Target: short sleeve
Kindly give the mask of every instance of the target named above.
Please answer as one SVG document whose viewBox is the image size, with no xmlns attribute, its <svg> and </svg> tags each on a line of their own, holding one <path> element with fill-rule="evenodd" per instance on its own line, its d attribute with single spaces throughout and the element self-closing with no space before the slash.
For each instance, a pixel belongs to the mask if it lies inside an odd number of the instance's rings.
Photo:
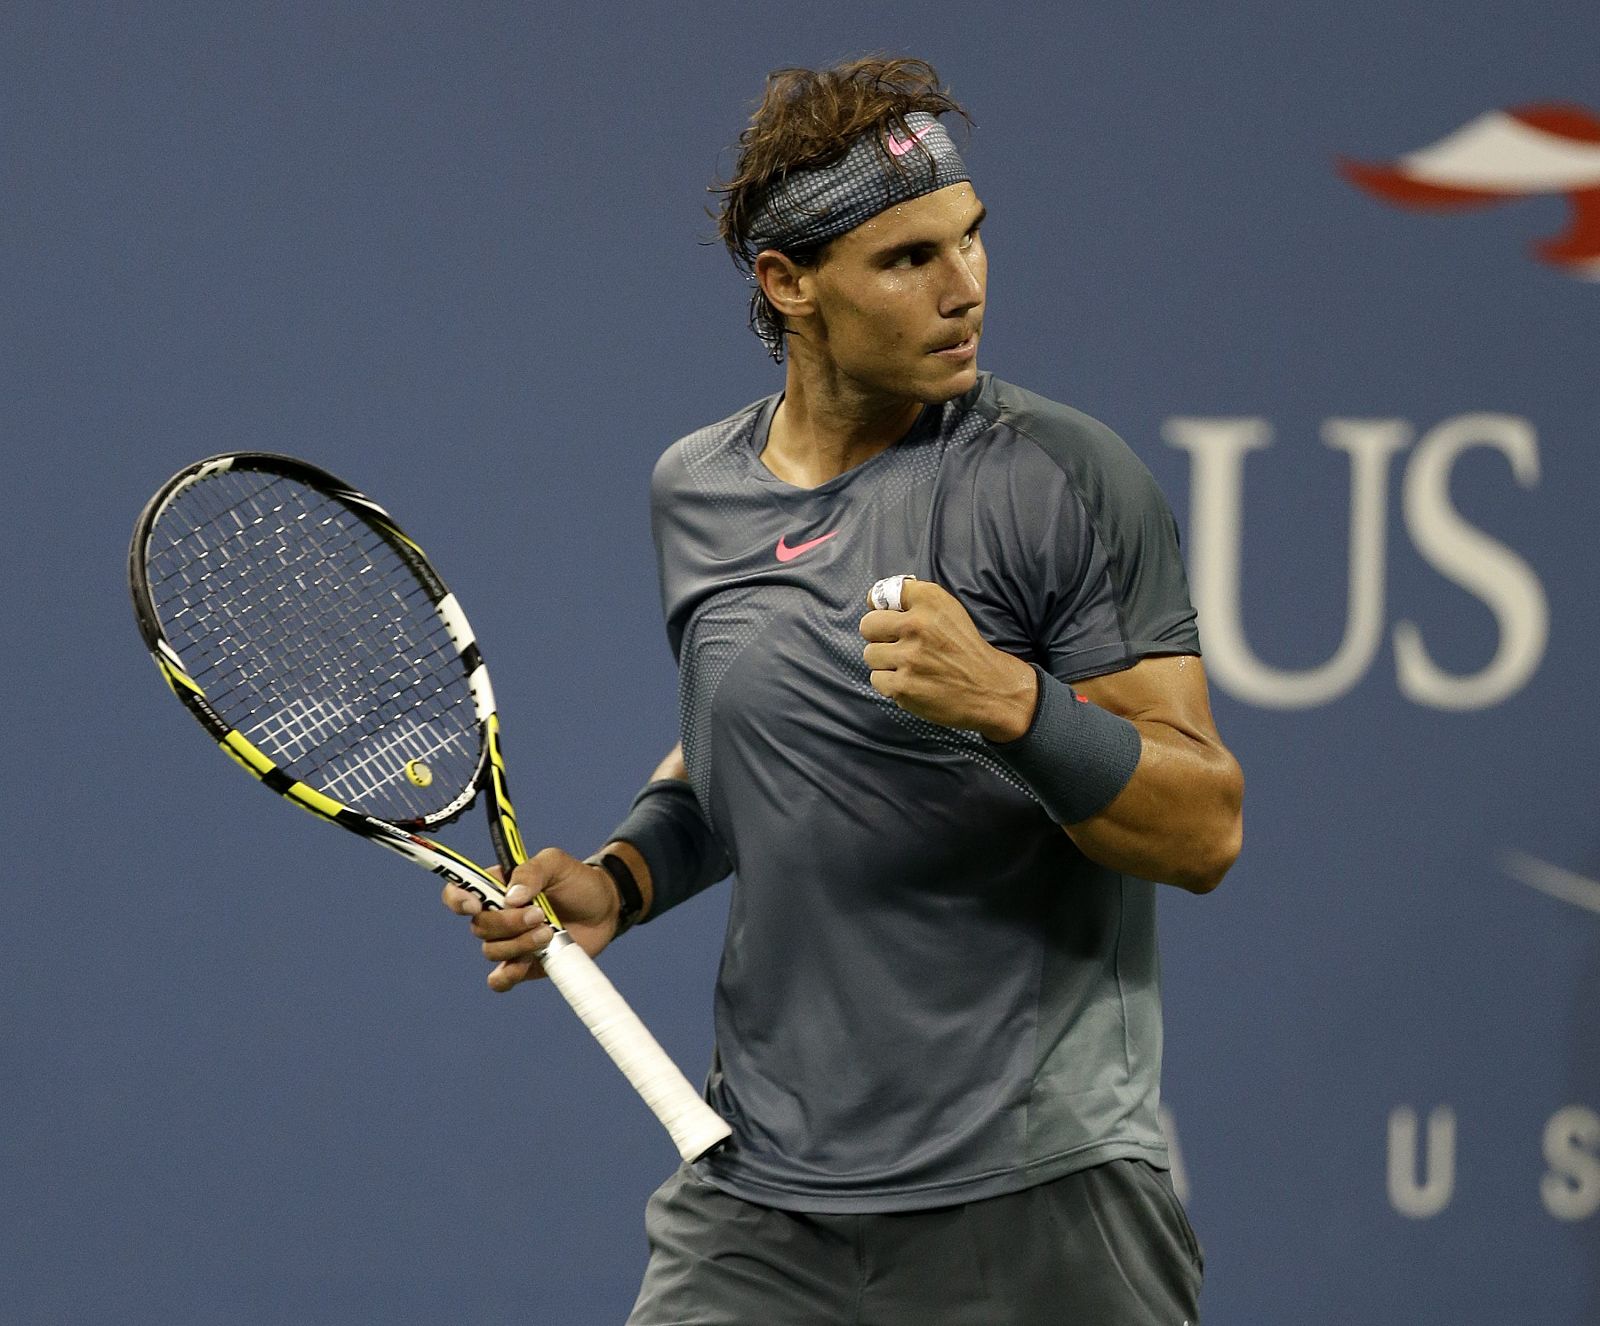
<svg viewBox="0 0 1600 1326">
<path fill-rule="evenodd" d="M 1025 478 L 1012 484 L 1018 546 L 1011 551 L 1021 590 L 1021 609 L 1043 663 L 1053 675 L 1068 682 L 1123 669 L 1144 656 L 1201 652 L 1173 513 L 1149 471 L 1120 437 L 1091 416 L 1013 389 L 1020 402 L 1003 402 L 1001 424 L 1014 430 L 1021 446 L 1015 459 Z"/>
</svg>

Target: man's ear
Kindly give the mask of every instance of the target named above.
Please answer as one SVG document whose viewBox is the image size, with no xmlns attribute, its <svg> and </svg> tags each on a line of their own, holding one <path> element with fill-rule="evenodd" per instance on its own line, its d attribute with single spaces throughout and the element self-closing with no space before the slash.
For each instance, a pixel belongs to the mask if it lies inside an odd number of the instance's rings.
<svg viewBox="0 0 1600 1326">
<path fill-rule="evenodd" d="M 786 255 L 770 248 L 761 252 L 755 260 L 754 273 L 762 291 L 775 311 L 783 318 L 802 318 L 816 312 L 813 284 L 814 269 L 802 266 Z"/>
</svg>

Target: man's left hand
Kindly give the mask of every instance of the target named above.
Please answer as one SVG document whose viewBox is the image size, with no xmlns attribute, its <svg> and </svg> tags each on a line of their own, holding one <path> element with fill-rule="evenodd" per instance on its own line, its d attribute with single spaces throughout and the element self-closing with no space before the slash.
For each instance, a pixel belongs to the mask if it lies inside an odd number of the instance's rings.
<svg viewBox="0 0 1600 1326">
<path fill-rule="evenodd" d="M 928 581 L 907 580 L 902 587 L 902 611 L 874 610 L 863 616 L 858 629 L 868 643 L 863 650 L 873 688 L 909 712 L 935 724 L 976 731 L 990 740 L 1001 743 L 1022 737 L 1031 723 L 1037 699 L 1037 677 L 1025 661 L 997 649 L 983 639 L 962 603 L 945 589 Z"/>
</svg>

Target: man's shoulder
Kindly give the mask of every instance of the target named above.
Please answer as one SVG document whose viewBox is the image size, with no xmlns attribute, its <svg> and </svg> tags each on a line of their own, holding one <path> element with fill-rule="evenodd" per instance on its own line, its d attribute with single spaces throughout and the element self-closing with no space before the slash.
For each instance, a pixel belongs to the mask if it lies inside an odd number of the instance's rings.
<svg viewBox="0 0 1600 1326">
<path fill-rule="evenodd" d="M 1109 471 L 1114 475 L 1147 473 L 1144 466 L 1121 436 L 1105 423 L 1086 412 L 991 376 L 980 393 L 976 408 L 1001 427 L 1037 448 L 1072 479 L 1080 479 L 1088 471 Z"/>
<path fill-rule="evenodd" d="M 1147 521 L 1163 527 L 1171 522 L 1170 506 L 1147 466 L 1117 432 L 1092 415 L 990 376 L 972 407 L 984 416 L 988 439 L 976 450 L 974 475 L 986 490 L 1014 494 L 1011 500 L 1046 522 L 1058 519 L 1062 500 L 1080 505 L 1095 528 L 1107 536 L 1114 527 L 1143 526 Z"/>
<path fill-rule="evenodd" d="M 772 401 L 773 396 L 766 396 L 749 403 L 722 419 L 699 428 L 677 439 L 666 448 L 655 463 L 654 486 L 669 485 L 686 477 L 690 472 L 727 453 L 731 448 L 741 444 L 756 420 Z"/>
</svg>

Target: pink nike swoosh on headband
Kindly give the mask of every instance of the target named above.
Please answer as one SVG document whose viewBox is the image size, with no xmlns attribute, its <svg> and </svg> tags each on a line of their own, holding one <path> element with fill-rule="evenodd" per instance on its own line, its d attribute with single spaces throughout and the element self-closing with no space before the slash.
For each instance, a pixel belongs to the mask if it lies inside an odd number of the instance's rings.
<svg viewBox="0 0 1600 1326">
<path fill-rule="evenodd" d="M 909 140 L 901 140 L 897 138 L 892 130 L 887 133 L 887 146 L 891 155 L 897 157 L 902 156 L 911 151 L 917 142 L 933 129 L 936 125 L 927 125 L 913 131 Z"/>
<path fill-rule="evenodd" d="M 786 545 L 786 536 L 781 536 L 776 547 L 776 556 L 779 561 L 786 563 L 793 560 L 809 550 L 835 536 L 840 531 L 836 529 L 827 533 L 794 546 Z"/>
</svg>

